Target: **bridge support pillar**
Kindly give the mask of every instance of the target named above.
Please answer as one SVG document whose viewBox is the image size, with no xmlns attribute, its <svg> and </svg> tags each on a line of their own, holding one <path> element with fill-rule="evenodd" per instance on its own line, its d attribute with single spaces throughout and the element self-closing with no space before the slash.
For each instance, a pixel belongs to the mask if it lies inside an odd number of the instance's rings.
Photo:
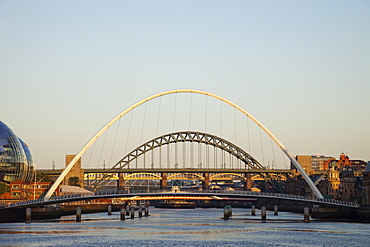
<svg viewBox="0 0 370 247">
<path fill-rule="evenodd" d="M 120 212 L 120 219 L 121 221 L 125 221 L 125 212 L 126 214 L 125 210 L 126 212 L 126 207 L 124 206 L 122 206 Z"/>
<path fill-rule="evenodd" d="M 224 209 L 224 218 L 223 216 L 224 220 L 228 220 L 230 216 L 229 209 L 230 211 L 230 206 L 225 206 Z"/>
<path fill-rule="evenodd" d="M 119 175 L 119 180 L 117 182 L 117 190 L 119 191 L 123 191 L 124 189 L 124 174 L 122 173 L 117 174 Z"/>
<path fill-rule="evenodd" d="M 251 215 L 254 216 L 256 215 L 255 209 L 255 205 L 252 205 L 251 208 Z"/>
<path fill-rule="evenodd" d="M 127 203 L 125 208 L 126 212 L 126 216 L 129 216 L 130 212 L 130 205 L 128 204 Z"/>
<path fill-rule="evenodd" d="M 131 217 L 130 215 L 131 219 L 134 219 L 135 215 L 135 208 L 132 204 L 130 208 L 131 213 Z"/>
<path fill-rule="evenodd" d="M 274 205 L 274 215 L 278 215 L 278 206 L 276 205 Z"/>
<path fill-rule="evenodd" d="M 305 223 L 309 223 L 310 220 L 309 209 L 310 208 L 306 207 L 304 209 L 304 221 Z"/>
<path fill-rule="evenodd" d="M 149 206 L 147 205 L 145 205 L 145 217 L 148 217 L 149 215 Z"/>
<path fill-rule="evenodd" d="M 209 173 L 203 173 L 204 180 L 202 184 L 202 190 L 209 190 L 210 181 L 209 177 Z"/>
<path fill-rule="evenodd" d="M 161 173 L 161 178 L 162 176 L 161 182 L 160 189 L 164 190 L 167 189 L 167 173 L 163 173 L 165 172 Z"/>
<path fill-rule="evenodd" d="M 143 208 L 141 204 L 138 209 L 138 216 L 141 218 L 143 214 L 142 215 Z"/>
<path fill-rule="evenodd" d="M 26 211 L 26 223 L 31 223 L 31 221 L 32 209 L 31 208 L 27 208 Z"/>
<path fill-rule="evenodd" d="M 251 174 L 249 173 L 245 173 L 245 185 L 244 190 L 247 191 L 251 191 L 252 185 Z"/>
<path fill-rule="evenodd" d="M 266 207 L 261 207 L 261 220 L 262 222 L 266 222 Z"/>
<path fill-rule="evenodd" d="M 81 222 L 81 207 L 77 207 L 76 210 L 76 222 Z"/>
<path fill-rule="evenodd" d="M 112 215 L 112 205 L 108 205 L 108 215 Z"/>
</svg>

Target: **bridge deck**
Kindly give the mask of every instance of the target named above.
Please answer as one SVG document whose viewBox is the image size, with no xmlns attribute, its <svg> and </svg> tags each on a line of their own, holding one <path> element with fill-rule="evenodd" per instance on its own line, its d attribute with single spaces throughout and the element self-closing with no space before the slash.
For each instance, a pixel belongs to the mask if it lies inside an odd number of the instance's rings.
<svg viewBox="0 0 370 247">
<path fill-rule="evenodd" d="M 42 206 L 50 204 L 62 203 L 76 201 L 90 200 L 106 198 L 119 198 L 142 197 L 152 197 L 154 199 L 159 196 L 175 196 L 183 197 L 206 196 L 233 198 L 258 198 L 271 199 L 286 200 L 311 203 L 321 205 L 352 208 L 359 208 L 358 204 L 350 202 L 327 199 L 316 199 L 295 195 L 272 193 L 260 193 L 248 191 L 237 191 L 219 190 L 207 191 L 185 192 L 174 192 L 165 190 L 164 190 L 150 192 L 142 191 L 121 191 L 98 193 L 93 195 L 89 194 L 78 194 L 62 196 L 53 197 L 46 201 L 42 199 L 26 201 L 10 204 L 5 208 L 21 208 Z"/>
</svg>

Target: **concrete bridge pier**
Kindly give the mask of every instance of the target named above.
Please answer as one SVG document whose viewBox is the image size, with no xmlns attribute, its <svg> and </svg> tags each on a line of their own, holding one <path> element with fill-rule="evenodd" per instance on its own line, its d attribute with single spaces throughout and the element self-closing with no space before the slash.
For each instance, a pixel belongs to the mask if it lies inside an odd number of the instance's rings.
<svg viewBox="0 0 370 247">
<path fill-rule="evenodd" d="M 108 205 L 108 215 L 112 215 L 112 205 Z"/>
<path fill-rule="evenodd" d="M 126 220 L 126 206 L 121 206 L 121 212 L 120 210 L 121 216 L 121 221 Z"/>
<path fill-rule="evenodd" d="M 161 177 L 162 177 L 160 185 L 160 189 L 163 190 L 165 190 L 167 187 L 167 173 L 163 172 L 162 174 L 161 172 Z"/>
<path fill-rule="evenodd" d="M 229 211 L 229 206 L 225 206 L 224 209 L 224 218 L 223 216 L 224 220 L 228 220 L 230 216 Z"/>
<path fill-rule="evenodd" d="M 149 206 L 147 205 L 145 205 L 145 217 L 148 217 L 149 215 Z"/>
<path fill-rule="evenodd" d="M 32 209 L 31 208 L 27 208 L 26 211 L 26 223 L 31 223 L 31 221 Z"/>
<path fill-rule="evenodd" d="M 202 183 L 202 190 L 209 190 L 209 189 L 210 182 L 209 173 L 203 173 L 204 181 Z"/>
<path fill-rule="evenodd" d="M 130 207 L 131 215 L 130 217 L 132 218 L 130 219 L 134 219 L 135 215 L 135 207 L 133 206 Z"/>
<path fill-rule="evenodd" d="M 255 205 L 252 205 L 251 208 L 251 215 L 254 216 L 256 215 L 255 209 Z"/>
<path fill-rule="evenodd" d="M 251 191 L 252 185 L 251 174 L 249 173 L 245 173 L 245 183 L 244 190 L 247 191 Z"/>
<path fill-rule="evenodd" d="M 122 173 L 120 173 L 118 174 L 119 178 L 117 182 L 117 190 L 119 191 L 123 191 L 124 189 L 124 174 Z"/>
<path fill-rule="evenodd" d="M 141 219 L 142 215 L 143 208 L 141 204 L 138 209 L 138 215 Z"/>
<path fill-rule="evenodd" d="M 277 216 L 278 214 L 278 206 L 276 205 L 274 205 L 274 215 Z"/>
<path fill-rule="evenodd" d="M 304 222 L 307 223 L 310 221 L 309 209 L 310 208 L 306 207 L 304 209 Z"/>
<path fill-rule="evenodd" d="M 130 214 L 130 205 L 127 204 L 125 208 L 126 212 L 126 216 L 129 216 Z"/>
<path fill-rule="evenodd" d="M 261 207 L 261 222 L 266 222 L 266 207 Z"/>
<path fill-rule="evenodd" d="M 125 218 L 126 210 L 125 206 L 122 206 L 120 212 L 120 219 L 121 221 L 125 221 Z"/>
<path fill-rule="evenodd" d="M 81 207 L 77 207 L 76 210 L 76 222 L 81 222 L 81 215 L 82 211 L 81 213 Z"/>
</svg>

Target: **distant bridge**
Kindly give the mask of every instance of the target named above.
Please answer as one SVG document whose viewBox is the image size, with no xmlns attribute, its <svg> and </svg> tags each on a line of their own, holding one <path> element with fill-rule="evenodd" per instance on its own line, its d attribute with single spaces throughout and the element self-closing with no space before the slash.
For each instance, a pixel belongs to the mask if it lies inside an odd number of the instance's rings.
<svg viewBox="0 0 370 247">
<path fill-rule="evenodd" d="M 153 169 L 149 168 L 145 169 L 141 168 L 128 168 L 124 170 L 117 168 L 113 169 L 109 168 L 110 169 L 96 168 L 89 168 L 87 169 L 83 169 L 85 173 L 95 173 L 99 174 L 112 173 L 142 173 L 146 172 L 155 173 L 164 173 L 162 172 L 169 173 L 195 173 L 193 172 L 200 173 L 242 173 L 266 173 L 287 174 L 291 174 L 293 170 L 289 169 L 238 169 L 232 168 L 230 169 L 226 168 L 220 171 L 220 169 L 206 168 L 200 168 L 202 169 L 194 168 L 163 168 Z M 61 174 L 62 169 L 39 169 L 36 171 L 45 175 L 57 176 Z"/>
<path fill-rule="evenodd" d="M 129 191 L 104 192 L 97 193 L 93 195 L 89 194 L 77 194 L 52 197 L 46 201 L 42 198 L 37 200 L 32 200 L 13 203 L 8 205 L 3 209 L 17 209 L 37 207 L 41 207 L 46 205 L 78 201 L 85 201 L 98 199 L 119 198 L 127 198 L 133 200 L 162 200 L 166 197 L 170 197 L 180 199 L 187 199 L 196 200 L 197 196 L 201 200 L 205 200 L 204 197 L 212 197 L 209 199 L 218 200 L 222 198 L 230 200 L 241 200 L 251 198 L 259 199 L 286 200 L 294 202 L 298 202 L 311 203 L 322 206 L 340 207 L 349 208 L 359 208 L 359 205 L 355 203 L 328 199 L 315 199 L 303 196 L 275 193 L 262 193 L 247 191 L 238 191 L 218 190 L 206 191 L 188 192 L 182 191 L 176 192 L 167 190 L 153 191 L 148 192 L 146 191 Z"/>
</svg>

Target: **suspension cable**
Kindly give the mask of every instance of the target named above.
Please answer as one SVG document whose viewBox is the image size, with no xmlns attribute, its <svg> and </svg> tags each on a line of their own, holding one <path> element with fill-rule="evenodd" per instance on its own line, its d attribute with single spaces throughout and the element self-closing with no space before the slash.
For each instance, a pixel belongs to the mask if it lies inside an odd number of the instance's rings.
<svg viewBox="0 0 370 247">
<path fill-rule="evenodd" d="M 270 140 L 273 156 L 273 160 L 275 164 L 276 162 L 275 155 L 273 145 L 271 137 Z"/>
<path fill-rule="evenodd" d="M 170 144 L 168 144 L 167 147 L 167 167 L 169 170 L 170 166 Z"/>
<path fill-rule="evenodd" d="M 88 162 L 87 167 L 88 168 L 93 154 L 95 149 L 96 143 L 95 141 L 90 155 Z"/>
<path fill-rule="evenodd" d="M 264 154 L 263 150 L 263 146 L 261 132 L 261 128 L 259 128 L 259 134 L 260 138 L 261 150 L 262 155 L 263 165 L 265 165 Z"/>
<path fill-rule="evenodd" d="M 191 128 L 191 124 L 192 110 L 192 98 L 193 94 L 191 92 L 190 96 L 191 94 L 190 102 L 189 117 L 189 126 L 188 130 L 190 131 L 191 130 L 190 126 Z"/>
<path fill-rule="evenodd" d="M 222 112 L 223 114 L 222 109 L 223 103 L 222 105 L 222 100 L 220 100 L 220 136 L 222 136 L 222 125 L 223 121 L 222 120 Z"/>
<path fill-rule="evenodd" d="M 126 142 L 125 147 L 124 153 L 126 154 L 127 148 L 127 147 L 129 140 L 131 125 L 134 112 L 134 110 L 132 110 L 131 113 L 130 119 L 129 126 L 127 134 Z"/>
<path fill-rule="evenodd" d="M 144 117 L 141 131 L 140 143 L 142 143 L 143 133 L 145 125 L 146 118 L 147 106 L 149 104 L 145 103 Z"/>
<path fill-rule="evenodd" d="M 120 125 L 121 119 L 119 119 L 118 123 L 115 137 L 112 150 L 109 162 L 109 167 L 111 167 L 111 163 L 115 147 L 118 133 Z"/>
<path fill-rule="evenodd" d="M 105 134 L 105 137 L 103 142 L 103 146 L 101 150 L 98 162 L 98 168 L 100 163 L 101 158 L 105 145 L 106 140 L 109 130 L 109 128 L 108 128 Z"/>
<path fill-rule="evenodd" d="M 251 141 L 250 134 L 249 119 L 247 116 L 247 128 L 248 142 L 248 150 L 249 148 L 248 153 L 251 153 L 251 143 L 250 139 Z"/>
<path fill-rule="evenodd" d="M 176 92 L 175 97 L 175 99 L 173 115 L 172 134 L 174 132 L 175 126 L 176 114 L 177 102 L 177 98 L 178 94 Z M 171 146 L 172 150 L 173 150 L 174 147 L 172 146 L 175 146 L 175 165 L 176 169 L 178 167 L 177 150 L 177 146 L 176 144 Z M 168 167 L 169 165 L 168 169 L 170 166 L 170 162 L 168 162 Z M 170 144 L 167 145 L 170 146 Z"/>
<path fill-rule="evenodd" d="M 207 133 L 207 120 L 208 106 L 208 96 L 207 95 L 205 96 L 206 100 L 205 115 L 205 133 Z"/>
<path fill-rule="evenodd" d="M 234 105 L 234 143 L 237 144 L 237 133 L 236 135 L 237 131 L 237 125 L 236 121 L 237 123 L 236 118 L 236 109 Z"/>
<path fill-rule="evenodd" d="M 160 100 L 158 112 L 157 125 L 156 132 L 156 136 L 158 136 L 158 131 L 159 125 L 160 115 L 161 107 L 162 97 L 160 97 Z"/>
<path fill-rule="evenodd" d="M 202 143 L 198 142 L 198 162 L 199 166 L 197 167 L 202 168 L 202 163 L 201 148 L 201 144 Z"/>
<path fill-rule="evenodd" d="M 172 132 L 174 132 L 174 128 L 175 124 L 176 114 L 177 100 L 177 95 L 178 95 L 176 92 L 175 97 L 175 101 L 174 108 L 173 119 Z"/>
<path fill-rule="evenodd" d="M 186 151 L 185 140 L 183 143 L 183 168 L 185 168 L 185 161 L 186 155 Z"/>
</svg>

